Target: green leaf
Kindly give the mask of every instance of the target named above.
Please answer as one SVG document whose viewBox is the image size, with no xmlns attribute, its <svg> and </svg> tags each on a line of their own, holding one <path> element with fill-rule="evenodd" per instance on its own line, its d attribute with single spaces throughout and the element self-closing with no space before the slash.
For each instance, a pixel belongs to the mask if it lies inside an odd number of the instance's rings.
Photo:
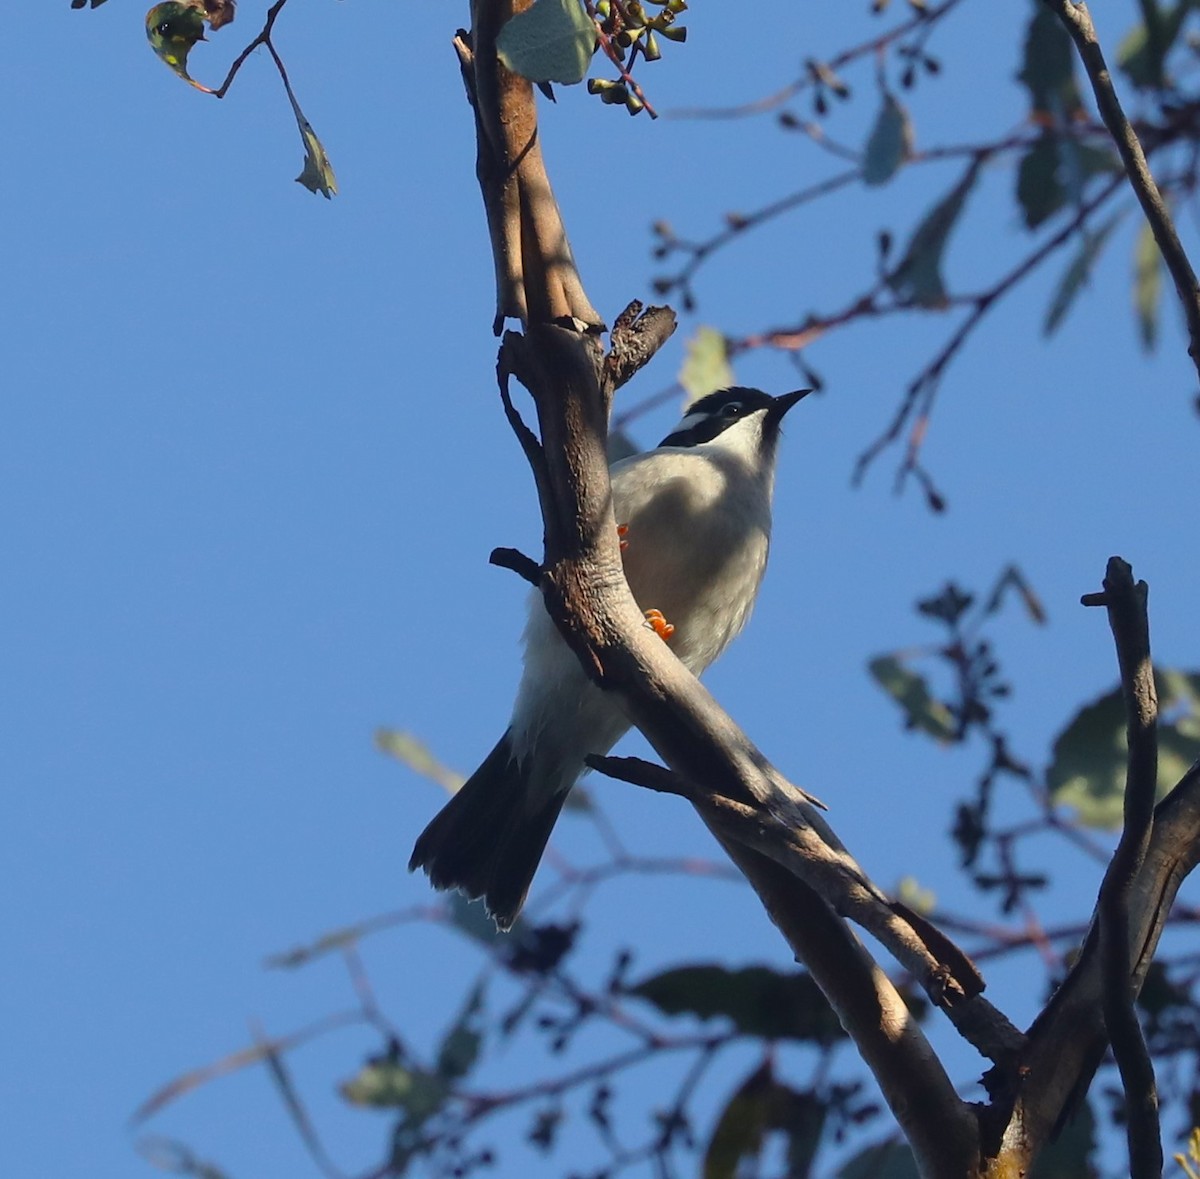
<svg viewBox="0 0 1200 1179">
<path fill-rule="evenodd" d="M 1088 281 L 1095 262 L 1123 213 L 1117 212 L 1095 231 L 1084 230 L 1078 253 L 1064 272 L 1052 298 L 1042 330 L 1046 336 L 1052 335 L 1065 317 L 1079 292 Z"/>
<path fill-rule="evenodd" d="M 920 916 L 929 916 L 936 908 L 936 894 L 933 890 L 923 887 L 916 878 L 910 875 L 906 875 L 899 880 L 896 892 L 896 899 Z"/>
<path fill-rule="evenodd" d="M 512 17 L 501 29 L 496 39 L 497 54 L 505 66 L 531 81 L 541 83 L 556 82 L 568 85 L 580 82 L 586 74 L 597 43 L 597 28 L 578 0 L 536 0 L 529 9 Z"/>
<path fill-rule="evenodd" d="M 728 360 L 727 341 L 723 333 L 714 328 L 700 325 L 686 345 L 687 354 L 678 376 L 679 382 L 687 394 L 685 407 L 708 394 L 735 384 L 735 376 Z"/>
<path fill-rule="evenodd" d="M 908 668 L 893 654 L 873 658 L 868 665 L 870 673 L 880 685 L 900 706 L 905 714 L 905 723 L 908 728 L 920 730 L 943 742 L 949 742 L 958 739 L 958 729 L 950 710 L 930 693 L 924 677 Z"/>
<path fill-rule="evenodd" d="M 783 974 L 765 967 L 750 967 L 734 970 L 718 965 L 691 965 L 662 972 L 629 989 L 629 993 L 649 1001 L 666 1015 L 691 1015 L 703 1020 L 719 1016 L 728 1018 L 741 1033 L 770 1040 L 788 1039 L 830 1044 L 844 1037 L 843 1029 L 821 992 L 807 973 L 797 972 Z"/>
<path fill-rule="evenodd" d="M 378 1109 L 403 1109 L 412 1121 L 424 1121 L 442 1105 L 449 1091 L 444 1081 L 430 1072 L 406 1066 L 394 1052 L 387 1055 L 370 1059 L 355 1077 L 340 1086 L 340 1091 L 345 1100 L 355 1105 Z"/>
<path fill-rule="evenodd" d="M 484 987 L 482 981 L 473 988 L 458 1018 L 446 1034 L 439 1048 L 436 1067 L 437 1076 L 449 1085 L 467 1075 L 475 1064 L 483 1042 L 480 1015 L 483 1010 L 483 999 Z"/>
<path fill-rule="evenodd" d="M 837 1179 L 919 1179 L 919 1174 L 910 1148 L 905 1142 L 889 1141 L 871 1146 L 854 1155 L 837 1173 Z"/>
<path fill-rule="evenodd" d="M 338 192 L 334 172 L 324 148 L 311 125 L 304 116 L 290 91 L 290 86 L 288 92 L 305 149 L 305 159 L 302 173 L 295 179 L 314 194 L 318 193 L 329 199 Z"/>
<path fill-rule="evenodd" d="M 769 1060 L 763 1062 L 737 1087 L 716 1121 L 703 1160 L 703 1179 L 733 1179 L 744 1169 L 741 1165 L 745 1160 L 756 1160 L 761 1156 L 766 1136 L 773 1131 L 787 1137 L 787 1175 L 799 1178 L 808 1175 L 821 1138 L 826 1114 L 825 1104 L 810 1093 L 799 1092 L 775 1080 Z"/>
<path fill-rule="evenodd" d="M 952 191 L 932 208 L 913 233 L 900 264 L 888 277 L 888 284 L 899 297 L 912 299 L 917 305 L 928 307 L 945 306 L 946 292 L 941 273 L 942 256 L 953 228 L 964 207 L 966 199 L 977 178 L 979 168 L 973 164 Z"/>
<path fill-rule="evenodd" d="M 1120 687 L 1080 709 L 1056 739 L 1046 779 L 1050 795 L 1055 804 L 1072 807 L 1083 825 L 1104 829 L 1116 829 L 1122 824 L 1127 752 L 1126 715 Z M 1160 710 L 1158 780 L 1158 796 L 1162 797 L 1200 755 L 1200 673 L 1161 669 L 1155 677 Z"/>
<path fill-rule="evenodd" d="M 765 1062 L 739 1084 L 717 1119 L 703 1161 L 703 1179 L 735 1179 L 742 1159 L 757 1157 L 761 1152 L 769 1120 L 769 1107 L 775 1084 L 769 1062 Z"/>
<path fill-rule="evenodd" d="M 1029 1179 L 1097 1179 L 1099 1172 L 1091 1160 L 1096 1147 L 1095 1118 L 1089 1103 L 1084 1100 L 1055 1137 L 1040 1151 L 1028 1174 Z"/>
<path fill-rule="evenodd" d="M 1070 38 L 1055 15 L 1045 5 L 1037 4 L 1027 29 L 1022 66 L 1017 78 L 1028 88 L 1035 121 L 1045 123 L 1036 116 L 1050 116 L 1057 122 L 1065 121 L 1082 108 L 1082 100 L 1074 77 L 1075 55 Z"/>
<path fill-rule="evenodd" d="M 913 129 L 907 110 L 889 93 L 884 95 L 884 101 L 866 144 L 863 162 L 863 180 L 869 186 L 880 186 L 888 182 L 910 156 L 913 143 Z"/>
<path fill-rule="evenodd" d="M 200 0 L 169 0 L 152 7 L 147 14 L 145 25 L 148 39 L 155 53 L 181 78 L 200 89 L 208 90 L 192 79 L 187 72 L 187 59 L 191 49 L 197 42 L 206 39 L 204 35 L 206 13 Z"/>
<path fill-rule="evenodd" d="M 1161 88 L 1166 84 L 1165 59 L 1177 39 L 1184 20 L 1192 5 L 1192 0 L 1180 0 L 1165 14 L 1153 0 L 1147 0 L 1142 6 L 1143 12 L 1149 14 L 1149 21 L 1138 24 L 1122 39 L 1117 50 L 1117 64 L 1137 89 Z M 1150 27 L 1154 27 L 1154 36 L 1150 34 Z"/>
<path fill-rule="evenodd" d="M 1046 131 L 1023 156 L 1018 169 L 1016 194 L 1027 228 L 1035 229 L 1063 207 L 1067 200 L 1067 192 L 1059 177 L 1061 161 L 1058 136 Z"/>
<path fill-rule="evenodd" d="M 1156 346 L 1158 329 L 1158 318 L 1162 285 L 1162 257 L 1149 223 L 1143 222 L 1136 240 L 1134 252 L 1134 277 L 1133 300 L 1138 322 L 1141 343 L 1145 352 L 1152 352 Z"/>
</svg>

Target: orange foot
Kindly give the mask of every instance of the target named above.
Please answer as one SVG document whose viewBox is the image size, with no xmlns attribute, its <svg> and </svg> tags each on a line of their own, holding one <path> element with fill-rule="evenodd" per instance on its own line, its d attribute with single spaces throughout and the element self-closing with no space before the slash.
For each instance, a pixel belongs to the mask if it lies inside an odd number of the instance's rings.
<svg viewBox="0 0 1200 1179">
<path fill-rule="evenodd" d="M 648 624 L 663 641 L 668 641 L 675 632 L 676 627 L 667 621 L 661 612 L 655 609 L 645 611 L 645 617 Z"/>
<path fill-rule="evenodd" d="M 622 552 L 628 547 L 628 541 L 626 538 L 629 528 L 629 524 L 618 524 L 616 529 L 619 540 L 619 547 Z"/>
</svg>

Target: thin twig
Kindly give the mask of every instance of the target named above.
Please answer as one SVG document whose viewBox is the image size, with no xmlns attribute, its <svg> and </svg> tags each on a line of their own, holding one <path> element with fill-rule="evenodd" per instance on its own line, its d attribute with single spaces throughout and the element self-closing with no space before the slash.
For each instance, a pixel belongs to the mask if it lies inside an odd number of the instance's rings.
<svg viewBox="0 0 1200 1179">
<path fill-rule="evenodd" d="M 1094 196 L 1081 204 L 1073 217 L 1057 232 L 985 291 L 974 297 L 972 309 L 939 352 L 910 383 L 900 405 L 887 428 L 860 455 L 855 464 L 852 481 L 857 486 L 874 460 L 899 437 L 905 426 L 911 421 L 908 450 L 901 471 L 911 470 L 918 457 L 941 377 L 993 304 L 1005 296 L 1049 256 L 1068 242 L 1090 216 L 1120 189 L 1123 177 L 1115 176 Z"/>
<path fill-rule="evenodd" d="M 945 0 L 942 4 L 926 9 L 918 9 L 915 15 L 881 34 L 846 49 L 820 64 L 830 71 L 836 71 L 860 58 L 878 53 L 894 42 L 923 26 L 930 29 L 959 4 L 962 0 Z M 815 83 L 813 72 L 807 70 L 796 81 L 766 97 L 730 108 L 684 108 L 666 113 L 666 117 L 685 119 L 736 119 L 774 109 Z"/>
<path fill-rule="evenodd" d="M 232 64 L 222 85 L 208 92 L 218 99 L 224 98 L 239 70 L 256 47 L 265 44 L 269 46 L 271 33 L 276 20 L 288 0 L 276 0 L 267 13 L 264 25 L 261 31 L 243 50 Z"/>
<path fill-rule="evenodd" d="M 1189 353 L 1200 375 L 1200 290 L 1195 272 L 1179 238 L 1169 211 L 1150 170 L 1142 146 L 1119 101 L 1087 5 L 1073 0 L 1043 0 L 1058 17 L 1074 42 L 1093 89 L 1099 112 L 1119 152 L 1130 184 L 1142 208 L 1164 261 L 1172 277 L 1188 325 Z"/>
</svg>

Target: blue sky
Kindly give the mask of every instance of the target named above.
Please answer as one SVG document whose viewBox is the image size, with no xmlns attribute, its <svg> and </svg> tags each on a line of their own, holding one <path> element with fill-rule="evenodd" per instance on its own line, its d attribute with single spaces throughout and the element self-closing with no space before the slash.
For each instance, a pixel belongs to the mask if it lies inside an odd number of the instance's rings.
<svg viewBox="0 0 1200 1179">
<path fill-rule="evenodd" d="M 7 94 L 2 316 L 6 370 L 0 492 L 3 537 L 0 708 L 3 1000 L 9 1019 L 0 1066 L 5 1175 L 146 1175 L 125 1125 L 134 1108 L 168 1078 L 245 1044 L 252 1019 L 279 1034 L 350 1002 L 336 962 L 289 974 L 264 970 L 263 957 L 337 926 L 431 896 L 405 869 L 412 840 L 440 802 L 436 789 L 373 750 L 372 730 L 385 724 L 417 732 L 446 762 L 469 770 L 500 733 L 516 679 L 524 587 L 485 559 L 496 544 L 536 551 L 540 532 L 531 480 L 495 397 L 490 254 L 473 173 L 472 124 L 448 41 L 467 6 L 291 5 L 276 30 L 299 99 L 330 153 L 342 192 L 328 204 L 294 184 L 302 153 L 278 79 L 260 52 L 221 104 L 182 85 L 148 50 L 140 7 L 113 0 L 95 13 L 48 1 L 9 12 L 0 71 Z M 1170 305 L 1156 356 L 1141 355 L 1130 310 L 1131 214 L 1058 337 L 1046 343 L 1038 330 L 1063 258 L 1001 305 L 947 374 L 924 457 L 951 504 L 935 518 L 917 494 L 892 495 L 893 454 L 852 490 L 851 465 L 952 325 L 936 315 L 865 325 L 828 338 L 809 353 L 828 388 L 790 416 L 780 466 L 772 563 L 753 624 L 707 682 L 780 767 L 827 801 L 837 831 L 884 886 L 913 873 L 951 908 L 989 913 L 964 886 L 944 832 L 983 755 L 909 737 L 865 671 L 872 654 L 936 637 L 910 606 L 951 577 L 980 590 L 1016 560 L 1048 607 L 1045 629 L 1008 610 L 995 630 L 1016 691 L 1003 716 L 1034 763 L 1075 708 L 1116 682 L 1105 620 L 1077 606 L 1117 552 L 1151 583 L 1153 648 L 1165 664 L 1199 667 L 1195 379 Z M 650 221 L 664 216 L 686 237 L 844 167 L 766 119 L 729 123 L 630 119 L 574 90 L 544 114 L 545 150 L 590 297 L 609 321 L 631 297 L 651 298 Z M 882 189 L 855 189 L 786 217 L 718 254 L 697 279 L 698 310 L 626 397 L 649 396 L 675 379 L 687 335 L 704 322 L 737 336 L 843 304 L 872 274 L 875 230 L 890 225 L 900 240 L 958 173 L 908 169 Z M 790 81 L 804 56 L 825 56 L 881 27 L 858 5 L 767 0 L 747 20 L 702 2 L 688 16 L 690 41 L 645 75 L 660 109 L 751 100 Z M 595 905 L 597 964 L 622 940 L 640 945 L 639 969 L 714 957 L 787 966 L 786 950 L 743 889 L 636 881 L 614 884 Z M 939 39 L 943 76 L 908 96 L 919 146 L 968 141 L 1018 125 L 1026 105 L 1014 77 L 1024 10 L 965 3 Z M 237 1177 L 306 1174 L 304 1156 L 265 1077 L 253 1071 L 213 1084 L 167 1111 L 151 1128 L 187 1141 Z M 434 1043 L 476 959 L 451 933 L 423 928 L 378 937 L 363 950 L 382 1000 L 418 1043 Z M 330 1091 L 376 1043 L 351 1031 L 298 1054 L 295 1065 L 339 1162 L 364 1167 L 381 1152 L 384 1119 L 343 1106 Z M 951 246 L 950 281 L 980 287 L 1027 243 L 1011 202 L 1011 170 L 988 171 Z M 606 782 L 594 788 L 631 849 L 709 855 L 705 832 L 681 803 Z M 1021 1023 L 1037 1009 L 1042 979 L 1029 957 L 990 975 L 995 1000 Z M 1046 914 L 1084 916 L 1099 872 L 1045 848 L 1060 879 Z M 192 54 L 194 75 L 215 81 L 261 19 L 245 0 L 236 23 Z M 737 378 L 778 392 L 799 383 L 786 357 L 756 352 L 737 361 Z M 868 69 L 830 132 L 862 144 L 877 106 Z M 585 824 L 566 821 L 555 845 L 581 863 L 600 852 Z M 675 420 L 675 403 L 634 427 L 649 445 Z M 969 1054 L 950 1048 L 958 1077 L 978 1071 Z M 1134 15 L 1100 31 L 1110 44 Z"/>
</svg>

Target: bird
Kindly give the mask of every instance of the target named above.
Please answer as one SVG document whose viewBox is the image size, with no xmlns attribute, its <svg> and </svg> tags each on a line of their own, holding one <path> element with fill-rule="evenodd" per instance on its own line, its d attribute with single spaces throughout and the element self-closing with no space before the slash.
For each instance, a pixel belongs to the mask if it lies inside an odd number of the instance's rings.
<svg viewBox="0 0 1200 1179">
<path fill-rule="evenodd" d="M 656 448 L 617 461 L 609 472 L 626 582 L 648 622 L 689 670 L 699 676 L 743 628 L 754 605 L 767 563 L 777 451 L 783 416 L 811 390 L 801 389 L 776 396 L 736 385 L 698 398 Z M 619 702 L 589 679 L 534 591 L 524 633 L 524 666 L 509 726 L 486 759 L 426 827 L 415 843 L 408 870 L 424 869 L 434 889 L 456 889 L 472 900 L 481 898 L 499 930 L 510 930 L 521 910 L 555 822 L 572 787 L 586 770 L 585 757 L 606 754 L 631 725 Z"/>
</svg>

